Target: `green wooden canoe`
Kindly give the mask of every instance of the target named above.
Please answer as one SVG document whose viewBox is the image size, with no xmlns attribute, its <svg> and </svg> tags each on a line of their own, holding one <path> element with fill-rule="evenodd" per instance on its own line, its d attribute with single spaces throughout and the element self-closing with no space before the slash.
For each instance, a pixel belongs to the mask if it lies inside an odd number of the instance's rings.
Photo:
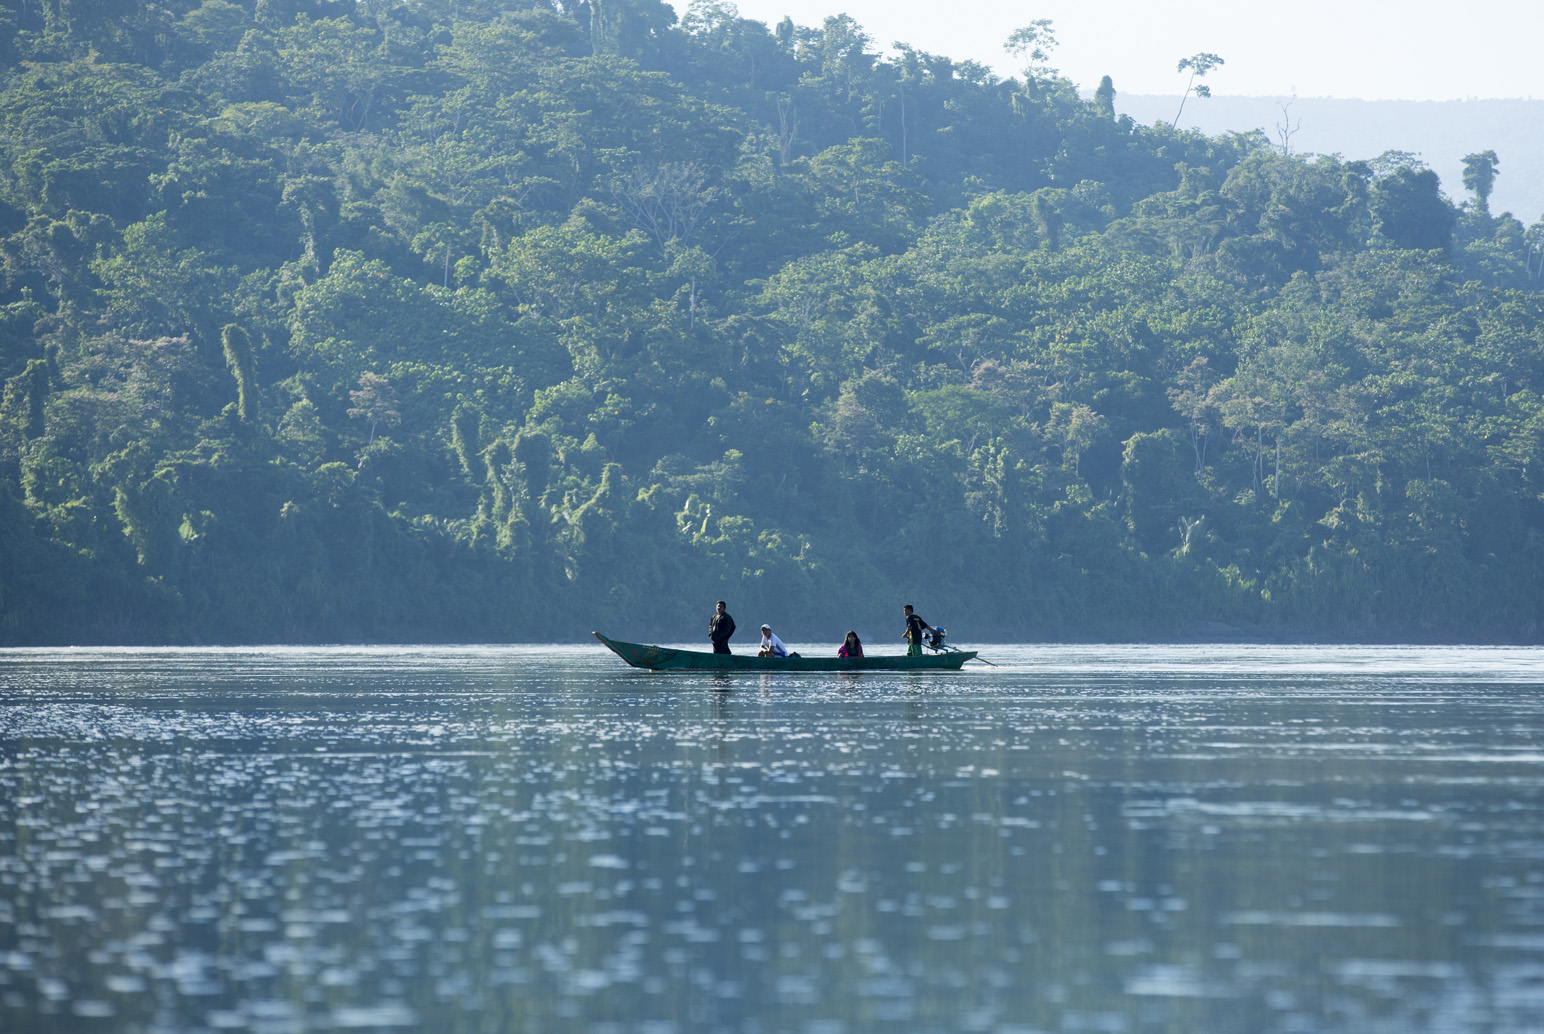
<svg viewBox="0 0 1544 1034">
<path fill-rule="evenodd" d="M 853 658 L 815 657 L 764 658 L 751 654 L 721 654 L 623 642 L 610 639 L 597 632 L 592 632 L 595 637 L 630 665 L 653 670 L 793 671 L 930 670 L 957 670 L 977 653 L 973 651 L 951 651 L 914 656 L 896 655 Z"/>
</svg>

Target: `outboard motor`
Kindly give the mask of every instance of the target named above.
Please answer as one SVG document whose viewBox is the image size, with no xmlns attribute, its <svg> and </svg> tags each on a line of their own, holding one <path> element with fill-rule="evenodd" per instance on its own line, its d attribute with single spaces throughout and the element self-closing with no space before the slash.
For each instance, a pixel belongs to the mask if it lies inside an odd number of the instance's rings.
<svg viewBox="0 0 1544 1034">
<path fill-rule="evenodd" d="M 926 645 L 931 649 L 936 651 L 943 650 L 947 634 L 946 629 L 940 626 L 934 626 L 931 632 L 926 635 Z"/>
</svg>

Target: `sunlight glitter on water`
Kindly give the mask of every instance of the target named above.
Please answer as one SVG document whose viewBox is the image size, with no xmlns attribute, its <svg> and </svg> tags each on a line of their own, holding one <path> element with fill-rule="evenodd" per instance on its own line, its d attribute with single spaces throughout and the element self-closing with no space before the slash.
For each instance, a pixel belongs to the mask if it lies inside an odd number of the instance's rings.
<svg viewBox="0 0 1544 1034">
<path fill-rule="evenodd" d="M 1502 648 L 990 647 L 1000 667 L 945 675 L 660 675 L 626 669 L 599 648 L 6 651 L 0 660 L 0 1028 L 21 1031 L 432 1029 L 622 1031 L 1535 1030 L 1544 962 L 1544 743 L 1543 651 Z"/>
</svg>

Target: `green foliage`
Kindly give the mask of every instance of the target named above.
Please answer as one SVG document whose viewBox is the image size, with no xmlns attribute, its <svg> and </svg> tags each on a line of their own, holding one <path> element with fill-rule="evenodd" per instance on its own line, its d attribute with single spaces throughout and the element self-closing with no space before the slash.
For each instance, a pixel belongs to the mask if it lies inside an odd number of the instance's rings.
<svg viewBox="0 0 1544 1034">
<path fill-rule="evenodd" d="M 0 416 L 7 434 L 24 442 L 43 437 L 45 433 L 45 404 L 47 400 L 49 374 L 47 361 L 38 359 L 28 361 L 24 370 L 6 382 L 3 402 L 0 402 Z"/>
<path fill-rule="evenodd" d="M 1474 193 L 1479 206 L 1488 212 L 1488 199 L 1493 189 L 1495 179 L 1498 174 L 1499 159 L 1494 149 L 1464 156 L 1463 186 Z"/>
<path fill-rule="evenodd" d="M 222 331 L 222 346 L 226 362 L 237 382 L 238 394 L 238 412 L 242 422 L 251 422 L 257 418 L 257 395 L 256 372 L 250 339 L 244 330 L 237 324 L 227 324 Z"/>
<path fill-rule="evenodd" d="M 659 0 L 335 4 L 182 0 L 168 7 L 97 2 L 53 4 L 6 26 L 0 123 L 0 641 L 546 640 L 608 626 L 638 638 L 688 636 L 716 599 L 798 636 L 888 638 L 903 598 L 970 639 L 1186 636 L 1219 621 L 1252 635 L 1538 641 L 1544 628 L 1544 227 L 1488 214 L 1496 152 L 1467 155 L 1462 206 L 1408 153 L 1359 160 L 1283 155 L 1258 133 L 1215 138 L 1116 118 L 1110 77 L 1088 102 L 1050 66 L 1056 35 L 1044 19 L 1012 34 L 1022 80 L 901 45 L 888 57 L 850 16 L 767 28 L 718 0 L 694 0 L 680 20 Z M 1222 59 L 1202 52 L 1178 64 L 1195 97 Z"/>
<path fill-rule="evenodd" d="M 1403 165 L 1378 181 L 1375 187 L 1373 211 L 1378 220 L 1380 230 L 1396 247 L 1423 250 L 1444 249 L 1450 241 L 1455 219 L 1452 209 L 1441 196 L 1439 180 L 1432 170 Z"/>
</svg>

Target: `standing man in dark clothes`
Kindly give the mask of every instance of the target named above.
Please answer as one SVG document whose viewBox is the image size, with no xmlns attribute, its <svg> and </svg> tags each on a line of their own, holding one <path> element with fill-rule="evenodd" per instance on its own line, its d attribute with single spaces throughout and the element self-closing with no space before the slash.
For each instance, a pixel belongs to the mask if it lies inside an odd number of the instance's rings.
<svg viewBox="0 0 1544 1034">
<path fill-rule="evenodd" d="M 907 656 L 922 656 L 922 651 L 924 632 L 930 632 L 934 629 L 924 621 L 919 615 L 915 614 L 911 604 L 907 604 L 903 607 L 906 623 L 906 629 L 903 637 L 908 643 Z"/>
<path fill-rule="evenodd" d="M 709 628 L 709 635 L 714 654 L 731 654 L 728 643 L 736 628 L 735 623 L 731 615 L 726 611 L 726 601 L 720 600 L 716 604 L 716 611 L 710 619 Z"/>
</svg>

